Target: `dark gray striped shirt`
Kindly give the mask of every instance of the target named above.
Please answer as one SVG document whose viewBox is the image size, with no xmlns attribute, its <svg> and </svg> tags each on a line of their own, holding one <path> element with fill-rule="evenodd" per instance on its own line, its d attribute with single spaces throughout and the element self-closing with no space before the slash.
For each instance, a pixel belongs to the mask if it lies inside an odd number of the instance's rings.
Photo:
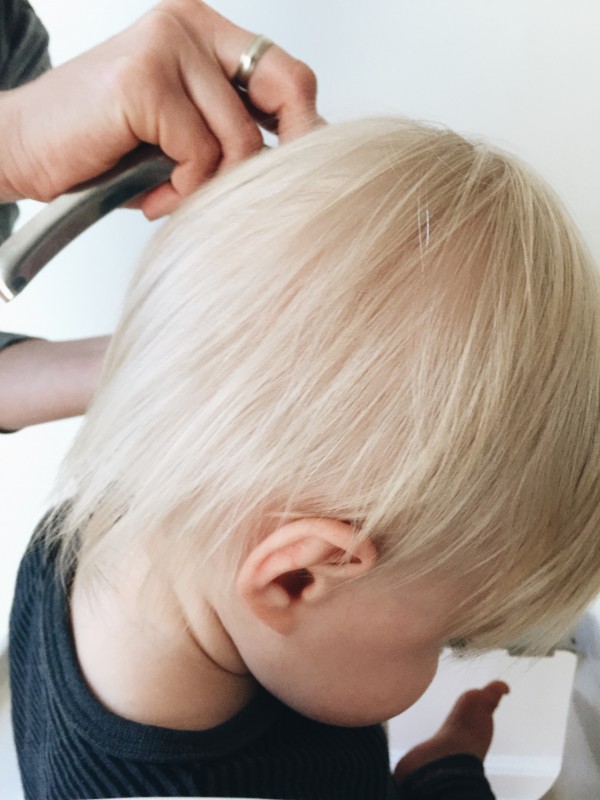
<svg viewBox="0 0 600 800">
<path fill-rule="evenodd" d="M 264 691 L 227 722 L 208 730 L 182 731 L 140 724 L 115 715 L 102 706 L 88 688 L 80 670 L 70 625 L 68 584 L 57 578 L 54 553 L 35 541 L 21 563 L 10 625 L 10 664 L 14 733 L 26 800 L 73 800 L 80 798 L 149 797 L 246 797 L 308 800 L 494 800 L 479 760 L 469 755 L 452 756 L 427 765 L 411 775 L 399 790 L 394 784 L 389 771 L 387 741 L 380 725 L 349 729 L 316 722 L 293 711 Z"/>
</svg>

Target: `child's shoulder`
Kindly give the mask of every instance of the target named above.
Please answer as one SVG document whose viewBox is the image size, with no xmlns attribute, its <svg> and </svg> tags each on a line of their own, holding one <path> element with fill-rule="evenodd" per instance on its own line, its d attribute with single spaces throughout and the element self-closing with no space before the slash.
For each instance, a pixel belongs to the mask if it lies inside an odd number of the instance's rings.
<svg viewBox="0 0 600 800">
<path fill-rule="evenodd" d="M 296 797 L 322 796 L 325 783 L 328 797 L 344 800 L 386 797 L 390 778 L 386 739 L 380 726 L 354 729 L 324 725 L 297 714 L 259 687 L 253 697 L 226 721 L 204 730 L 181 730 L 133 721 L 111 711 L 88 685 L 81 671 L 71 629 L 67 590 L 54 568 L 52 550 L 32 545 L 24 560 L 21 581 L 33 581 L 39 589 L 29 596 L 11 630 L 11 684 L 15 714 L 14 737 L 21 762 L 37 763 L 39 768 L 23 775 L 27 796 L 222 796 L 287 797 L 291 786 Z M 145 664 L 135 664 L 135 677 L 141 684 L 152 681 L 152 657 Z"/>
</svg>

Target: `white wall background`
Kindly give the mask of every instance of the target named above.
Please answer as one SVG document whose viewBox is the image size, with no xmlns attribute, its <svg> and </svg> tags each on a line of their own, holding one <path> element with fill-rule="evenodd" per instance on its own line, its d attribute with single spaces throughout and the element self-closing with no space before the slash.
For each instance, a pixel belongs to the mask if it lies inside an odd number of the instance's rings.
<svg viewBox="0 0 600 800">
<path fill-rule="evenodd" d="M 462 132 L 483 134 L 528 160 L 550 181 L 565 201 L 596 256 L 600 261 L 600 3 L 593 0 L 330 0 L 215 0 L 214 7 L 249 29 L 266 34 L 313 67 L 320 78 L 320 112 L 332 120 L 374 113 L 399 113 L 448 124 Z M 10 306 L 0 308 L 0 330 L 19 330 L 52 338 L 87 336 L 110 331 L 118 315 L 122 295 L 134 262 L 154 228 L 135 212 L 126 211 L 114 213 L 74 243 Z M 54 471 L 78 423 L 69 421 L 40 427 L 0 440 L 0 495 L 3 529 L 0 538 L 0 639 L 5 632 L 14 571 L 34 523 L 44 508 Z M 124 27 L 153 4 L 147 0 L 112 0 L 83 4 L 74 0 L 32 0 L 50 32 L 53 62 L 62 62 Z M 567 794 L 570 799 L 598 796 L 600 752 L 600 735 L 592 742 L 585 736 L 600 729 L 594 712 L 600 707 L 600 654 L 587 660 L 576 698 Z M 595 646 L 589 636 L 598 627 L 592 616 L 586 647 L 590 650 Z M 551 702 L 559 687 L 549 685 L 545 702 Z"/>
</svg>

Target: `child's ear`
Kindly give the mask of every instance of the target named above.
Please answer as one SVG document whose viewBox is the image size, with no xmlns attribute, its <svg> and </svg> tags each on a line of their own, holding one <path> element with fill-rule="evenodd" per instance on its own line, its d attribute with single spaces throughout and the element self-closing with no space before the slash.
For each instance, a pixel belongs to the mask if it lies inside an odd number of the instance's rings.
<svg viewBox="0 0 600 800">
<path fill-rule="evenodd" d="M 280 633 L 290 632 L 297 623 L 301 612 L 309 605 L 314 606 L 335 588 L 350 579 L 366 575 L 375 565 L 378 555 L 371 540 L 358 540 L 352 525 L 336 520 L 321 518 L 304 518 L 287 524 L 270 534 L 248 554 L 239 571 L 236 583 L 237 592 L 244 603 L 262 622 Z"/>
</svg>

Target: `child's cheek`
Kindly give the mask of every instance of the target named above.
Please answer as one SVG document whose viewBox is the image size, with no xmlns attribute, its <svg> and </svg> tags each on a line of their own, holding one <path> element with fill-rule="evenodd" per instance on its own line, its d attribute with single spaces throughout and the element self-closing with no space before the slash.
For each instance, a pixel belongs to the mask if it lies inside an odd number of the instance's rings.
<svg viewBox="0 0 600 800">
<path fill-rule="evenodd" d="M 352 727 L 369 725 L 383 722 L 405 711 L 419 699 L 430 685 L 437 671 L 439 652 L 435 649 L 395 660 L 379 659 L 373 653 L 373 659 L 361 659 L 361 667 L 353 670 L 349 661 L 349 669 L 345 671 L 335 668 L 328 673 L 327 666 L 323 661 L 313 664 L 312 670 L 307 666 L 296 674 L 288 670 L 285 677 L 280 674 L 263 676 L 264 685 L 283 702 L 308 717 L 329 724 Z"/>
</svg>

